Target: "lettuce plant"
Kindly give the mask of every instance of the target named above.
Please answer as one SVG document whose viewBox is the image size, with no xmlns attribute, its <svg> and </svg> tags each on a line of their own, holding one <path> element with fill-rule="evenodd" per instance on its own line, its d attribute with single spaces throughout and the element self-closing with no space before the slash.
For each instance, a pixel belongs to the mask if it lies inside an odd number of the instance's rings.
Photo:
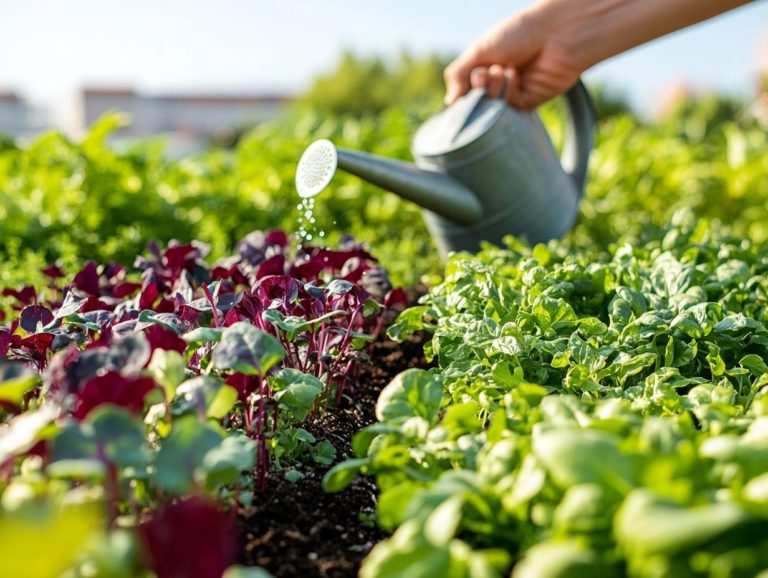
<svg viewBox="0 0 768 578">
<path fill-rule="evenodd" d="M 360 571 L 363 578 L 382 578 L 409 571 L 415 576 L 501 576 L 551 578 L 567 576 L 732 578 L 761 575 L 767 566 L 768 513 L 764 492 L 767 475 L 768 328 L 766 270 L 768 245 L 733 238 L 681 216 L 655 241 L 642 246 L 617 245 L 606 256 L 592 250 L 567 251 L 556 245 L 527 248 L 513 241 L 507 249 L 488 248 L 475 257 L 455 255 L 447 266 L 445 280 L 389 329 L 399 339 L 417 330 L 432 334 L 426 350 L 439 364 L 433 371 L 409 370 L 384 388 L 375 410 L 379 422 L 358 433 L 353 443 L 355 458 L 337 465 L 325 477 L 326 488 L 335 492 L 350 483 L 358 472 L 374 475 L 381 492 L 378 521 L 395 535 L 376 546 Z"/>
</svg>

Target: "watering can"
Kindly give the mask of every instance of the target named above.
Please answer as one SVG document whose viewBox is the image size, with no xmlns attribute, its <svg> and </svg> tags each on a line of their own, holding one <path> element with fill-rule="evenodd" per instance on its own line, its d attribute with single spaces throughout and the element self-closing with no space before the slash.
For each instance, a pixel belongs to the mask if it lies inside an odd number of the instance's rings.
<svg viewBox="0 0 768 578">
<path fill-rule="evenodd" d="M 504 236 L 512 234 L 534 244 L 563 236 L 574 225 L 583 191 L 594 138 L 595 116 L 590 97 L 579 80 L 565 95 L 568 114 L 562 158 L 558 156 L 537 113 L 510 108 L 502 98 L 489 98 L 484 88 L 475 88 L 423 124 L 416 132 L 411 147 L 416 165 L 340 148 L 327 140 L 316 141 L 305 150 L 297 166 L 296 183 L 299 195 L 306 198 L 316 195 L 328 185 L 338 167 L 420 205 L 428 228 L 440 252 L 444 255 L 451 251 L 478 251 L 483 240 L 500 245 Z"/>
</svg>

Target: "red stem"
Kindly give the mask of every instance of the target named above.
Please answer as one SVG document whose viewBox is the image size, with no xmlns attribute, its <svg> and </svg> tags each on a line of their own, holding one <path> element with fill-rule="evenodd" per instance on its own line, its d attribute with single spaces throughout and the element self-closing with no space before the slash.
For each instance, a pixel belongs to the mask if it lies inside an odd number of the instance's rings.
<svg viewBox="0 0 768 578">
<path fill-rule="evenodd" d="M 220 321 L 217 308 L 212 295 L 206 284 L 202 282 L 202 288 L 204 293 L 212 308 L 215 327 L 217 328 L 221 327 Z"/>
</svg>

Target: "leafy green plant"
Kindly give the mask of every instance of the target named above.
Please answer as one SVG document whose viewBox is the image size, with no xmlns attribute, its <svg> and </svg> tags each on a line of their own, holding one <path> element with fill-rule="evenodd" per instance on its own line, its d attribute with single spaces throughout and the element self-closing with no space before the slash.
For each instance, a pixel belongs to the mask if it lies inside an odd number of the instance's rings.
<svg viewBox="0 0 768 578">
<path fill-rule="evenodd" d="M 764 553 L 768 519 L 762 496 L 768 454 L 764 432 L 768 393 L 768 335 L 763 276 L 768 246 L 722 235 L 702 221 L 695 226 L 681 214 L 659 239 L 644 245 L 611 247 L 608 255 L 595 250 L 567 251 L 557 244 L 527 248 L 512 240 L 506 249 L 489 247 L 476 256 L 454 255 L 447 266 L 445 279 L 389 329 L 399 340 L 418 330 L 432 334 L 426 350 L 439 364 L 433 371 L 408 370 L 383 390 L 376 408 L 378 423 L 361 431 L 354 440 L 355 459 L 340 463 L 326 474 L 325 488 L 335 492 L 353 480 L 356 472 L 374 475 L 382 492 L 377 515 L 383 527 L 396 530 L 392 538 L 375 547 L 360 575 L 379 577 L 394 575 L 395 569 L 414 564 L 426 576 L 453 568 L 456 576 L 501 576 L 513 567 L 513 577 L 559 577 L 580 575 L 649 577 L 664 576 L 754 576 L 768 566 Z M 474 561 L 456 553 L 470 552 L 482 557 Z"/>
</svg>

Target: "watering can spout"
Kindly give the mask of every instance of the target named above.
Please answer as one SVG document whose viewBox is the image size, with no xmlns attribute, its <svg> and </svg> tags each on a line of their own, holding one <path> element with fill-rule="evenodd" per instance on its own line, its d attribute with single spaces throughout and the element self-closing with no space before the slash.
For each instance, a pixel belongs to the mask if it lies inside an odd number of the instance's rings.
<svg viewBox="0 0 768 578">
<path fill-rule="evenodd" d="M 327 140 L 319 140 L 309 146 L 300 159 L 296 175 L 297 189 L 301 197 L 313 197 L 328 185 L 337 167 L 355 175 L 454 222 L 466 225 L 478 222 L 482 218 L 483 209 L 479 200 L 470 190 L 454 178 L 437 171 L 422 169 L 410 163 L 384 158 L 369 154 L 339 148 Z"/>
</svg>

